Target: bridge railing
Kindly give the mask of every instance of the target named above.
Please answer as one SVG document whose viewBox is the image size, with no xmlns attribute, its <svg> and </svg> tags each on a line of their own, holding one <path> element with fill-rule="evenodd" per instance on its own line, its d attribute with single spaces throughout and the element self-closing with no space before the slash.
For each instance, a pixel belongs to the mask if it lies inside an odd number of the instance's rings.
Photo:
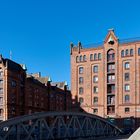
<svg viewBox="0 0 140 140">
<path fill-rule="evenodd" d="M 11 119 L 4 122 L 0 123 L 0 140 L 40 140 L 59 139 L 63 139 L 80 138 L 78 137 L 85 138 L 90 137 L 95 138 L 99 137 L 116 136 L 120 135 L 121 133 L 120 129 L 104 119 L 95 115 L 88 114 L 86 113 L 66 112 L 44 112 L 40 113 L 37 113 L 30 115 L 23 116 Z"/>
</svg>

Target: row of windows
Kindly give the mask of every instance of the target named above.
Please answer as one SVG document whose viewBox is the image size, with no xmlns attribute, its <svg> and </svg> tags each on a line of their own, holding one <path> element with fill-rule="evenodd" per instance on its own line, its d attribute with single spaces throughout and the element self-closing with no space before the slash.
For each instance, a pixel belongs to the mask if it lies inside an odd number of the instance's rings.
<svg viewBox="0 0 140 140">
<path fill-rule="evenodd" d="M 121 57 L 129 56 L 133 56 L 134 54 L 134 53 L 133 49 L 128 50 L 130 49 L 125 49 L 127 50 L 122 50 L 121 53 Z M 96 53 L 93 55 L 94 54 L 90 54 L 90 58 L 91 62 L 93 60 L 101 60 L 101 53 Z M 86 61 L 87 57 L 86 59 L 86 55 L 81 56 L 83 55 L 79 56 L 76 57 L 76 62 L 81 62 Z M 138 48 L 138 55 L 140 55 L 140 48 Z M 114 54 L 113 53 L 113 55 L 114 55 Z"/>
<path fill-rule="evenodd" d="M 130 108 L 128 107 L 127 106 L 124 110 L 125 113 L 129 113 L 130 112 Z M 98 113 L 98 109 L 96 107 L 94 110 L 93 108 L 93 113 L 96 114 Z"/>
<path fill-rule="evenodd" d="M 98 66 L 96 65 L 94 66 L 93 67 L 93 71 L 94 73 L 98 73 Z M 84 68 L 83 67 L 79 67 L 79 74 L 83 74 L 84 72 Z"/>
<path fill-rule="evenodd" d="M 127 50 L 122 50 L 121 53 L 121 57 L 128 56 L 133 56 L 133 49 L 128 50 L 130 49 L 125 49 Z"/>
<path fill-rule="evenodd" d="M 90 54 L 90 58 L 91 62 L 93 60 L 101 60 L 101 53 L 96 54 L 96 52 L 93 56 L 93 54 Z"/>
<path fill-rule="evenodd" d="M 125 95 L 124 98 L 124 102 L 126 103 L 130 103 L 130 96 L 129 95 Z M 114 104 L 115 102 L 115 98 L 110 99 L 112 100 L 108 100 L 108 104 Z M 98 97 L 94 97 L 93 100 L 93 104 L 97 104 L 98 102 Z M 84 101 L 84 99 L 85 98 L 81 97 L 79 99 L 80 104 L 82 104 Z M 110 101 L 110 102 L 109 103 L 109 101 Z"/>
<path fill-rule="evenodd" d="M 79 94 L 83 94 L 84 93 L 84 89 L 85 88 L 81 87 L 79 89 Z M 96 93 L 98 93 L 98 87 L 96 86 L 93 87 L 93 92 Z"/>
<path fill-rule="evenodd" d="M 98 97 L 94 97 L 93 100 L 93 104 L 97 104 L 98 102 Z M 85 98 L 81 97 L 79 99 L 80 104 L 84 103 L 84 99 Z"/>
<path fill-rule="evenodd" d="M 128 92 L 130 91 L 130 85 L 129 84 L 125 84 L 124 89 L 127 93 Z M 93 88 L 93 93 L 98 93 L 98 88 L 99 87 L 95 86 Z M 84 89 L 85 88 L 81 87 L 79 89 L 79 94 L 83 94 L 84 93 Z M 115 88 L 115 87 L 114 86 L 114 88 Z"/>
<path fill-rule="evenodd" d="M 128 50 L 130 49 L 125 49 L 127 50 L 122 50 L 121 53 L 121 57 L 129 56 L 133 56 L 134 54 L 134 53 L 133 49 Z M 138 55 L 140 55 L 140 48 L 138 48 Z"/>
<path fill-rule="evenodd" d="M 97 83 L 98 81 L 98 76 L 93 76 L 93 83 Z M 83 77 L 79 77 L 79 84 L 83 84 L 84 82 L 84 78 Z"/>
<path fill-rule="evenodd" d="M 90 61 L 95 60 L 101 60 L 101 53 L 96 54 L 96 52 L 93 56 L 93 54 L 90 54 Z M 85 62 L 87 59 L 86 55 L 82 55 L 84 56 L 81 55 L 80 56 L 76 56 L 76 62 Z"/>
<path fill-rule="evenodd" d="M 94 65 L 93 67 L 93 71 L 94 73 L 98 73 L 99 69 L 98 65 Z M 125 70 L 126 69 L 130 69 L 130 63 L 129 62 L 125 62 L 124 65 Z M 108 71 L 113 70 L 115 70 L 115 65 L 108 65 Z M 83 74 L 84 72 L 84 67 L 79 67 L 79 74 Z"/>
<path fill-rule="evenodd" d="M 82 56 L 81 54 L 81 56 L 77 56 L 76 58 L 76 62 L 81 62 L 86 61 L 86 55 Z"/>
</svg>

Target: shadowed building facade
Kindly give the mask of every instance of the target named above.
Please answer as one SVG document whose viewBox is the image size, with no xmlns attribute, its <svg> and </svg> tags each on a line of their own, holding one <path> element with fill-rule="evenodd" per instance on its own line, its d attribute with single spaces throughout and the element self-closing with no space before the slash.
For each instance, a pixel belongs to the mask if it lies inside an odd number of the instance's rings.
<svg viewBox="0 0 140 140">
<path fill-rule="evenodd" d="M 67 88 L 67 84 L 63 82 L 59 85 L 59 83 L 55 84 L 52 85 L 51 82 L 50 78 L 46 77 L 41 77 L 41 74 L 39 73 L 34 74 L 30 75 L 26 74 L 26 69 L 25 65 L 21 65 L 9 59 L 6 59 L 1 56 L 3 55 L 0 55 L 0 121 L 2 121 L 18 116 L 20 116 L 37 112 L 48 111 L 66 111 L 71 110 L 71 93 Z"/>
<path fill-rule="evenodd" d="M 17 116 L 24 115 L 24 109 L 25 101 L 24 103 L 25 90 L 25 86 L 26 70 L 24 65 L 20 65 L 16 63 L 11 60 L 2 58 L 1 54 L 0 56 L 0 120 L 6 120 L 13 117 Z"/>
<path fill-rule="evenodd" d="M 128 40 L 120 41 L 115 35 L 113 30 L 109 30 L 109 31 L 102 45 L 96 46 L 92 46 L 88 47 L 84 46 L 79 42 L 77 46 L 71 45 L 71 86 L 72 98 L 80 102 L 82 108 L 87 112 L 98 115 L 105 118 L 111 117 L 112 118 L 140 118 L 140 40 L 135 39 L 133 40 Z M 138 125 L 140 123 L 136 120 Z"/>
</svg>

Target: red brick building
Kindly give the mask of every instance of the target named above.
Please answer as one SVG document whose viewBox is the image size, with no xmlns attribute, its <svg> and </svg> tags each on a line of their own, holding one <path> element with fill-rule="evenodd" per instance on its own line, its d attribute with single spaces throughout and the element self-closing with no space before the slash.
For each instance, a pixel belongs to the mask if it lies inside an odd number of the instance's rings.
<svg viewBox="0 0 140 140">
<path fill-rule="evenodd" d="M 122 41 L 117 38 L 113 30 L 109 30 L 109 31 L 102 45 L 96 46 L 92 46 L 88 47 L 84 46 L 79 42 L 77 47 L 71 44 L 71 90 L 73 98 L 80 102 L 82 108 L 87 112 L 98 115 L 105 118 L 111 117 L 112 118 L 140 118 L 140 40 L 135 39 L 131 40 L 126 40 Z M 137 119 L 137 124 L 139 123 Z"/>
<path fill-rule="evenodd" d="M 33 77 L 32 76 L 28 76 L 26 79 L 26 83 L 25 98 L 25 114 L 29 114 L 42 111 L 47 111 L 48 109 L 48 94 L 46 86 L 39 81 Z"/>
<path fill-rule="evenodd" d="M 5 120 L 6 120 L 9 118 L 16 117 L 14 116 L 19 116 L 24 114 L 24 107 L 25 103 L 23 99 L 24 99 L 25 93 L 25 86 L 26 70 L 23 64 L 22 66 L 8 59 L 4 59 L 0 54 L 0 121 Z"/>
<path fill-rule="evenodd" d="M 26 69 L 25 65 L 21 65 L 11 60 L 7 59 L 4 59 L 0 54 L 0 121 L 3 121 L 13 117 L 29 114 L 37 112 L 46 111 L 67 111 L 71 109 L 71 94 L 69 90 L 67 89 L 67 85 L 62 85 L 65 87 L 63 88 L 59 88 L 58 85 L 53 85 L 52 87 L 50 79 L 47 77 L 41 77 L 40 73 L 29 75 L 26 74 Z"/>
<path fill-rule="evenodd" d="M 71 98 L 71 93 L 68 89 L 67 83 L 65 82 L 54 82 L 54 83 L 52 82 L 50 77 L 41 77 L 41 74 L 39 73 L 37 74 L 33 74 L 34 78 L 40 82 L 40 83 L 44 84 L 44 88 L 46 88 L 47 89 L 48 97 L 47 96 L 48 100 L 48 110 L 51 111 L 67 111 L 71 110 L 72 101 L 71 100 L 72 96 Z"/>
</svg>

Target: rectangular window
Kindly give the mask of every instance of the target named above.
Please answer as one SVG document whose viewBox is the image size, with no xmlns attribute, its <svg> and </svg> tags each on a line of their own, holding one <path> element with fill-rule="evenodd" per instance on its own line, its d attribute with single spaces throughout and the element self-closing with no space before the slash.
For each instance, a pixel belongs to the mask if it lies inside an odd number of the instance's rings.
<svg viewBox="0 0 140 140">
<path fill-rule="evenodd" d="M 79 67 L 79 74 L 83 74 L 83 67 Z"/>
<path fill-rule="evenodd" d="M 98 102 L 98 97 L 94 97 L 93 100 L 93 104 L 97 104 Z"/>
<path fill-rule="evenodd" d="M 127 84 L 125 86 L 125 91 L 130 91 L 130 86 L 131 85 Z"/>
<path fill-rule="evenodd" d="M 108 75 L 108 82 L 115 82 L 115 75 Z"/>
<path fill-rule="evenodd" d="M 125 103 L 129 103 L 130 101 L 130 96 L 129 95 L 125 95 Z"/>
<path fill-rule="evenodd" d="M 98 109 L 93 109 L 93 113 L 96 114 L 98 113 Z"/>
<path fill-rule="evenodd" d="M 131 63 L 127 62 L 125 64 L 125 69 L 129 69 L 130 68 L 130 64 Z"/>
<path fill-rule="evenodd" d="M 130 49 L 130 56 L 133 56 L 133 49 Z"/>
<path fill-rule="evenodd" d="M 96 86 L 93 88 L 94 92 L 94 93 L 98 93 L 98 87 Z"/>
<path fill-rule="evenodd" d="M 79 90 L 79 94 L 83 94 L 83 87 L 80 87 Z"/>
<path fill-rule="evenodd" d="M 79 84 L 83 84 L 83 77 L 79 77 Z"/>
<path fill-rule="evenodd" d="M 125 113 L 129 113 L 130 112 L 130 108 L 126 107 L 128 108 L 125 108 Z"/>
<path fill-rule="evenodd" d="M 129 73 L 125 73 L 125 81 L 129 81 L 130 80 L 130 76 Z"/>
<path fill-rule="evenodd" d="M 98 73 L 98 66 L 94 66 L 93 68 L 93 72 L 96 73 Z"/>
<path fill-rule="evenodd" d="M 94 76 L 93 78 L 93 82 L 96 83 L 98 82 L 98 76 Z"/>
</svg>

